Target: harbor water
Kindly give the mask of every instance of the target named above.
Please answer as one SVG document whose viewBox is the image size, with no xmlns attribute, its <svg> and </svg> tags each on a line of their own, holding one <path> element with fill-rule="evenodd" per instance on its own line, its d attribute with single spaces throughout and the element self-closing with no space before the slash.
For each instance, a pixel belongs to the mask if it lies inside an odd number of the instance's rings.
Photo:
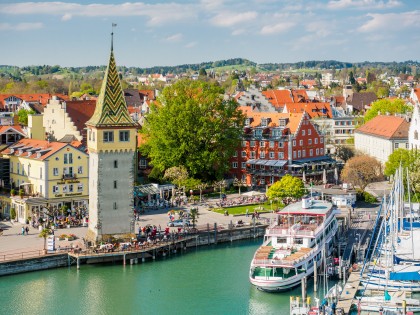
<svg viewBox="0 0 420 315">
<path fill-rule="evenodd" d="M 60 315 L 73 314 L 207 314 L 269 314 L 284 315 L 289 314 L 290 295 L 296 296 L 301 295 L 300 287 L 285 293 L 266 293 L 258 290 L 250 284 L 248 278 L 250 262 L 255 251 L 261 243 L 261 238 L 250 241 L 241 241 L 208 247 L 188 248 L 186 254 L 180 253 L 155 261 L 123 266 L 122 262 L 104 265 L 81 265 L 80 271 L 74 267 L 57 269 L 9 276 L 0 278 L 0 314 L 56 314 Z M 308 281 L 308 294 L 312 297 L 312 281 Z"/>
</svg>

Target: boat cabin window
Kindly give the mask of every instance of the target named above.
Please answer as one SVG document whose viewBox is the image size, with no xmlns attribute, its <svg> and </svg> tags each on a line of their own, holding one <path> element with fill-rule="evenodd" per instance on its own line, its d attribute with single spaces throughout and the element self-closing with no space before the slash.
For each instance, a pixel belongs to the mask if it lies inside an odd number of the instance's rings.
<svg viewBox="0 0 420 315">
<path fill-rule="evenodd" d="M 295 244 L 303 244 L 303 238 L 295 238 L 294 241 Z"/>
<path fill-rule="evenodd" d="M 282 244 L 287 243 L 287 238 L 277 238 L 277 243 Z"/>
</svg>

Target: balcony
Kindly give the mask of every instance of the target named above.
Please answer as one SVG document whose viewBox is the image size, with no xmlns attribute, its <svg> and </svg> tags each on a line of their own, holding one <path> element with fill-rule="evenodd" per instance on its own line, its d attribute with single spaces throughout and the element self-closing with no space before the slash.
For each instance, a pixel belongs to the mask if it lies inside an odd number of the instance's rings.
<svg viewBox="0 0 420 315">
<path fill-rule="evenodd" d="M 70 173 L 72 174 L 63 174 L 62 176 L 62 180 L 75 179 L 77 179 L 77 175 L 74 173 Z"/>
</svg>

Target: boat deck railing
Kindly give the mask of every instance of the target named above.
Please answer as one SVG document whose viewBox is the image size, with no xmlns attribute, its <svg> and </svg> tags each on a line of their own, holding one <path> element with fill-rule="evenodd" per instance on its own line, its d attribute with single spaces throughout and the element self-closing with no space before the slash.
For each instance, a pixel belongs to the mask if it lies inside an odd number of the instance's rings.
<svg viewBox="0 0 420 315">
<path fill-rule="evenodd" d="M 295 229 L 291 228 L 295 225 L 284 224 L 280 224 L 282 225 L 277 225 L 273 227 L 269 227 L 266 231 L 266 235 L 269 236 L 277 236 L 281 235 L 285 236 L 290 235 L 296 235 L 315 236 L 317 228 L 319 228 L 319 226 L 315 224 L 304 224 L 300 225 L 299 229 Z"/>
<path fill-rule="evenodd" d="M 282 259 L 272 258 L 273 259 L 265 258 L 259 258 L 257 253 L 253 260 L 253 265 L 260 266 L 271 266 L 276 267 L 289 266 L 293 266 L 298 263 L 305 260 L 312 255 L 314 251 L 318 250 L 319 246 L 318 245 L 312 248 L 306 248 L 302 247 L 296 252 Z"/>
</svg>

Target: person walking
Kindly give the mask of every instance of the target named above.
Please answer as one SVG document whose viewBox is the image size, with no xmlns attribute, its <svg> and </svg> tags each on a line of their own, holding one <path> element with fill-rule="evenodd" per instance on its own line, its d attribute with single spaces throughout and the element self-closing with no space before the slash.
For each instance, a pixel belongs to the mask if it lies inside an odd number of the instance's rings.
<svg viewBox="0 0 420 315">
<path fill-rule="evenodd" d="M 24 235 L 25 235 L 25 227 L 22 226 L 21 230 L 21 234 Z"/>
<path fill-rule="evenodd" d="M 27 236 L 29 232 L 29 228 L 27 225 L 25 229 L 26 234 Z"/>
<path fill-rule="evenodd" d="M 248 217 L 249 213 L 249 209 L 247 207 L 246 212 L 246 217 Z"/>
</svg>

